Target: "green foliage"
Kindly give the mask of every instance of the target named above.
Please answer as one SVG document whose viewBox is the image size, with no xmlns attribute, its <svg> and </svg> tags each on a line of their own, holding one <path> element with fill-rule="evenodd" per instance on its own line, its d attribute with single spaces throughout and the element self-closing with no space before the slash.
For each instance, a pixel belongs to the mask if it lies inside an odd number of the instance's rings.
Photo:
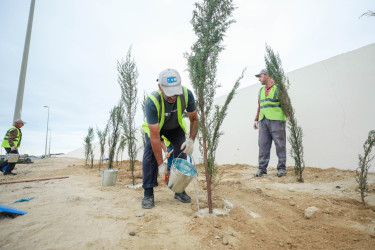
<svg viewBox="0 0 375 250">
<path fill-rule="evenodd" d="M 303 132 L 301 127 L 297 126 L 297 118 L 296 120 L 294 109 L 287 91 L 290 85 L 289 81 L 285 74 L 283 69 L 281 60 L 278 54 L 275 54 L 270 46 L 266 45 L 266 50 L 265 61 L 268 73 L 272 78 L 278 87 L 279 91 L 279 98 L 283 112 L 287 116 L 288 120 L 288 127 L 290 134 L 288 140 L 292 146 L 290 153 L 295 162 L 294 170 L 296 175 L 299 182 L 304 182 L 302 175 L 305 165 L 303 157 L 304 154 L 302 138 L 303 136 Z"/>
<path fill-rule="evenodd" d="M 95 147 L 93 145 L 90 149 L 89 155 L 90 161 L 90 167 L 93 168 L 94 156 L 94 151 Z"/>
<path fill-rule="evenodd" d="M 134 118 L 136 113 L 137 105 L 138 101 L 137 96 L 137 84 L 138 73 L 135 61 L 134 60 L 131 55 L 131 46 L 127 53 L 125 61 L 123 60 L 117 64 L 118 76 L 118 82 L 121 88 L 122 94 L 121 100 L 124 104 L 124 117 L 123 126 L 124 130 L 125 140 L 127 142 L 130 167 L 132 173 L 132 177 L 133 185 L 135 185 L 135 181 L 134 168 L 137 155 L 136 138 L 136 131 Z"/>
<path fill-rule="evenodd" d="M 94 132 L 92 127 L 89 127 L 88 129 L 88 133 L 86 137 L 84 139 L 84 144 L 85 162 L 86 166 L 89 159 L 90 155 L 94 154 L 90 151 L 93 151 L 92 144 L 92 143 L 94 139 Z M 92 165 L 91 166 L 92 168 Z"/>
<path fill-rule="evenodd" d="M 360 189 L 362 203 L 365 204 L 364 195 L 365 192 L 368 192 L 368 188 L 367 179 L 368 169 L 371 167 L 370 162 L 375 157 L 371 155 L 372 147 L 374 146 L 375 142 L 375 130 L 371 130 L 368 135 L 368 137 L 363 146 L 364 152 L 364 156 L 358 155 L 359 159 L 359 166 L 356 170 L 356 180 L 359 185 L 359 191 Z"/>
<path fill-rule="evenodd" d="M 111 169 L 113 168 L 113 163 L 115 152 L 116 147 L 120 137 L 120 133 L 121 131 L 120 126 L 123 122 L 124 118 L 124 108 L 122 103 L 120 102 L 117 106 L 116 104 L 112 110 L 111 108 L 110 114 L 110 118 L 108 122 L 109 134 L 108 138 L 109 150 L 109 163 L 108 168 Z"/>
<path fill-rule="evenodd" d="M 99 165 L 100 167 L 103 162 L 105 149 L 106 140 L 108 133 L 108 123 L 102 132 L 98 127 L 97 129 L 97 134 L 99 139 L 100 151 L 100 158 Z"/>
<path fill-rule="evenodd" d="M 218 169 L 215 163 L 216 155 L 216 151 L 219 144 L 219 140 L 223 133 L 220 128 L 227 114 L 227 110 L 229 105 L 233 98 L 240 84 L 240 80 L 244 77 L 245 70 L 243 70 L 241 76 L 237 80 L 234 85 L 231 91 L 228 95 L 226 100 L 223 106 L 215 105 L 214 107 L 214 111 L 211 116 L 207 116 L 207 124 L 206 128 L 207 134 L 206 140 L 207 139 L 208 164 L 208 167 L 212 182 L 215 182 Z"/>
<path fill-rule="evenodd" d="M 366 12 L 362 14 L 359 18 L 363 17 L 364 16 L 369 16 L 367 17 L 375 16 L 375 12 L 369 10 L 369 11 Z"/>
<path fill-rule="evenodd" d="M 121 166 L 122 164 L 122 155 L 124 151 L 126 144 L 126 139 L 124 135 L 122 135 L 117 149 L 116 155 L 117 167 L 118 165 L 120 155 L 121 157 Z"/>
<path fill-rule="evenodd" d="M 235 8 L 232 0 L 204 0 L 200 3 L 195 3 L 195 8 L 191 22 L 194 31 L 197 37 L 197 41 L 192 45 L 190 53 L 184 53 L 187 60 L 189 76 L 195 93 L 198 113 L 200 118 L 199 125 L 200 132 L 199 137 L 200 144 L 203 149 L 203 153 L 206 176 L 209 212 L 212 213 L 211 185 L 218 171 L 215 165 L 215 155 L 219 140 L 221 135 L 220 128 L 226 115 L 227 109 L 239 85 L 244 73 L 244 70 L 241 76 L 236 82 L 223 107 L 213 106 L 216 89 L 221 86 L 216 81 L 217 68 L 219 53 L 225 48 L 222 44 L 226 32 L 230 25 L 235 22 L 231 17 Z"/>
</svg>

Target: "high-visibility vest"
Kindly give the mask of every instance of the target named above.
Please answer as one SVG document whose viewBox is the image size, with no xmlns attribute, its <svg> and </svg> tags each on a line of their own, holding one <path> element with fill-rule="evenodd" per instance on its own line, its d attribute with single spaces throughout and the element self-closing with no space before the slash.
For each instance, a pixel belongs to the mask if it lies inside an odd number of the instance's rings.
<svg viewBox="0 0 375 250">
<path fill-rule="evenodd" d="M 158 113 L 159 131 L 160 131 L 164 124 L 165 113 L 164 104 L 164 100 L 163 95 L 160 90 L 159 88 L 158 90 L 151 93 L 147 98 L 151 98 L 155 106 Z M 186 87 L 183 87 L 183 94 L 178 96 L 176 101 L 177 103 L 177 118 L 181 128 L 184 130 L 184 131 L 186 135 L 186 123 L 182 116 L 182 111 L 185 110 L 188 102 L 188 92 Z M 145 117 L 145 121 L 142 126 L 143 131 L 150 137 L 150 129 L 147 122 L 147 117 Z M 161 105 L 161 110 L 160 108 Z"/>
<path fill-rule="evenodd" d="M 21 133 L 19 129 L 17 127 L 13 126 L 9 128 L 5 136 L 1 146 L 6 148 L 10 148 L 11 147 L 8 140 L 10 133 L 12 130 L 17 129 L 17 135 L 13 140 L 15 146 L 18 147 L 20 141 Z"/>
<path fill-rule="evenodd" d="M 160 137 L 163 139 L 166 146 L 167 147 L 169 147 L 171 143 L 164 135 Z"/>
<path fill-rule="evenodd" d="M 159 127 L 159 131 L 161 130 L 164 124 L 165 114 L 164 99 L 160 90 L 158 90 L 153 92 L 146 98 L 151 98 L 157 110 Z M 180 126 L 186 134 L 186 123 L 183 117 L 182 111 L 186 109 L 188 101 L 188 92 L 186 87 L 183 87 L 183 94 L 178 96 L 176 101 L 177 103 L 177 109 L 178 121 Z M 145 117 L 145 121 L 142 126 L 142 128 L 146 134 L 150 137 L 150 132 L 147 121 L 147 117 Z"/>
<path fill-rule="evenodd" d="M 258 121 L 260 121 L 265 117 L 270 120 L 277 120 L 286 121 L 286 117 L 283 111 L 282 112 L 281 104 L 278 95 L 279 88 L 275 85 L 273 85 L 267 97 L 265 95 L 265 89 L 264 85 L 260 90 L 259 93 L 260 109 Z"/>
</svg>

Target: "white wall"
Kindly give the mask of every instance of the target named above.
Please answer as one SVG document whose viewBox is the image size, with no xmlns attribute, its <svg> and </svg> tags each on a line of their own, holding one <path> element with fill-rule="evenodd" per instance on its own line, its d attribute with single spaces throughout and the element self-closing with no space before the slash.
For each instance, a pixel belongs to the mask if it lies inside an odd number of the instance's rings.
<svg viewBox="0 0 375 250">
<path fill-rule="evenodd" d="M 375 129 L 375 43 L 367 46 L 305 67 L 291 72 L 287 74 L 290 81 L 290 87 L 289 92 L 299 125 L 303 130 L 304 159 L 306 166 L 323 168 L 356 169 L 358 164 L 358 154 L 363 154 L 362 146 L 367 137 L 369 131 Z M 222 126 L 223 135 L 220 140 L 220 144 L 217 151 L 216 158 L 218 164 L 234 164 L 238 163 L 258 166 L 258 130 L 253 130 L 253 123 L 257 109 L 257 95 L 261 85 L 254 76 L 254 85 L 239 90 L 229 107 L 228 114 Z M 83 147 L 67 154 L 66 156 L 84 158 Z M 277 167 L 277 156 L 272 145 L 270 167 Z M 202 158 L 196 142 L 193 156 L 196 162 L 200 162 Z M 138 153 L 138 160 L 142 160 L 143 150 L 140 132 L 137 136 L 140 149 Z M 294 166 L 294 161 L 289 155 L 290 148 L 287 142 L 288 153 L 287 166 Z M 223 104 L 227 96 L 221 96 L 214 101 L 218 104 Z M 95 158 L 99 158 L 99 145 L 96 145 Z M 248 75 L 256 73 L 260 70 L 256 68 L 254 72 L 247 71 Z M 122 159 L 127 159 L 127 148 Z"/>
<path fill-rule="evenodd" d="M 290 81 L 290 87 L 289 92 L 299 125 L 303 130 L 304 157 L 306 166 L 325 168 L 356 169 L 358 164 L 358 154 L 363 154 L 362 146 L 367 137 L 369 131 L 375 129 L 375 43 L 362 48 L 340 55 L 291 72 L 287 74 Z M 225 134 L 221 138 L 216 157 L 218 164 L 233 164 L 238 163 L 249 164 L 257 166 L 258 148 L 257 142 L 258 138 L 258 131 L 252 128 L 257 108 L 257 94 L 261 85 L 259 83 L 239 90 L 229 108 L 227 117 L 222 126 L 222 130 Z M 277 163 L 277 158 L 273 144 L 272 149 L 270 166 L 275 167 Z M 287 166 L 294 166 L 294 161 L 289 154 L 290 146 L 287 142 L 288 152 Z M 226 95 L 216 99 L 220 105 L 225 101 Z M 257 73 L 259 69 L 251 73 Z M 254 82 L 258 81 L 254 76 Z"/>
</svg>

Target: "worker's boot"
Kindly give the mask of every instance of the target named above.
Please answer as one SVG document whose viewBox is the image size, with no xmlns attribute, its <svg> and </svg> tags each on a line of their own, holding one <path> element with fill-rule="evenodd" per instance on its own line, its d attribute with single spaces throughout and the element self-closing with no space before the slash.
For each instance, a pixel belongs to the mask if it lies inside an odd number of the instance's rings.
<svg viewBox="0 0 375 250">
<path fill-rule="evenodd" d="M 257 173 L 254 174 L 255 177 L 262 177 L 262 176 L 267 174 L 268 173 L 264 172 L 263 171 L 259 169 L 257 172 Z"/>
<path fill-rule="evenodd" d="M 190 203 L 191 201 L 191 200 L 190 196 L 187 195 L 185 191 L 181 192 L 183 193 L 175 193 L 175 194 L 174 198 L 184 203 Z"/>
<path fill-rule="evenodd" d="M 277 175 L 278 177 L 285 176 L 286 176 L 287 173 L 285 169 L 279 169 Z"/>
<path fill-rule="evenodd" d="M 154 207 L 155 206 L 154 201 L 154 195 L 150 196 L 145 196 L 142 201 L 142 208 L 146 209 L 150 209 Z"/>
</svg>

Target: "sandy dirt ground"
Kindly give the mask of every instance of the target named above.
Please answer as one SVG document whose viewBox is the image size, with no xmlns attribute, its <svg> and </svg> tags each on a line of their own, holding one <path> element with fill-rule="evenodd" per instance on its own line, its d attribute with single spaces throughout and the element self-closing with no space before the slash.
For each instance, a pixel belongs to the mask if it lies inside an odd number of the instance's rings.
<svg viewBox="0 0 375 250">
<path fill-rule="evenodd" d="M 255 167 L 248 165 L 222 165 L 219 170 L 223 172 L 221 181 L 213 191 L 214 213 L 208 214 L 203 167 L 198 166 L 199 175 L 198 180 L 191 183 L 186 190 L 192 198 L 192 203 L 184 204 L 174 199 L 174 194 L 159 180 L 159 187 L 155 188 L 155 208 L 147 210 L 140 208 L 144 189 L 132 187 L 129 167 L 127 161 L 118 166 L 119 170 L 116 186 L 103 187 L 101 173 L 97 164 L 92 168 L 84 166 L 84 160 L 65 158 L 38 159 L 33 164 L 18 164 L 15 170 L 16 176 L 0 176 L 0 204 L 28 211 L 27 215 L 11 216 L 5 213 L 0 213 L 0 249 L 375 249 L 375 173 L 369 173 L 370 190 L 365 199 L 368 205 L 361 204 L 354 172 L 335 169 L 306 168 L 304 172 L 305 183 L 297 183 L 292 168 L 288 168 L 288 176 L 277 178 L 275 169 L 271 169 L 266 177 L 254 178 Z M 6 184 L 6 182 L 57 177 L 68 177 L 68 178 Z M 137 161 L 135 177 L 136 184 L 142 183 L 141 164 Z M 317 211 L 308 219 L 304 213 L 315 206 Z M 34 197 L 31 201 L 12 203 L 18 199 Z"/>
</svg>

